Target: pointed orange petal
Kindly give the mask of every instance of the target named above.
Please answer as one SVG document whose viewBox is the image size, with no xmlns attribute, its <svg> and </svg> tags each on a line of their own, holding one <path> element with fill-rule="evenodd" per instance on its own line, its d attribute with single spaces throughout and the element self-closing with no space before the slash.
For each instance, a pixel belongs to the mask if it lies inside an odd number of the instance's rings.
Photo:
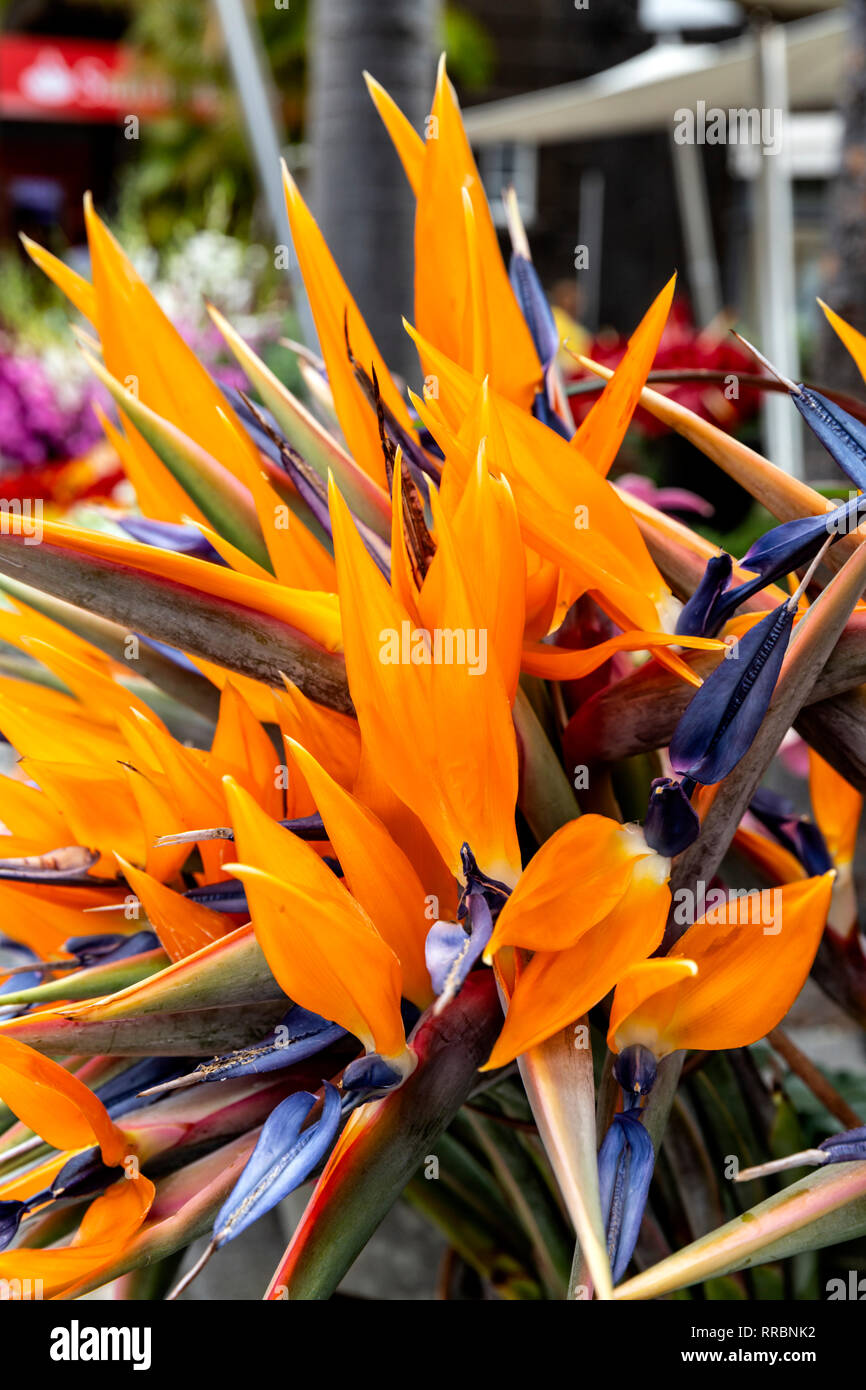
<svg viewBox="0 0 866 1390">
<path fill-rule="evenodd" d="M 69 1150 L 99 1144 L 105 1162 L 110 1165 L 118 1164 L 129 1147 L 121 1132 L 112 1122 L 103 1104 L 81 1081 L 55 1062 L 23 1043 L 0 1033 L 0 1097 L 27 1127 L 33 1130 L 54 1148 Z"/>
<path fill-rule="evenodd" d="M 747 1046 L 765 1036 L 785 1015 L 805 982 L 823 932 L 832 895 L 832 872 L 748 897 L 743 894 L 711 909 L 683 935 L 669 958 L 693 961 L 698 971 L 639 999 L 632 1013 L 616 1006 L 616 1044 L 621 1048 L 631 1043 L 644 1043 L 659 1057 L 683 1048 L 720 1049 Z"/>
<path fill-rule="evenodd" d="M 235 832 L 238 861 L 232 868 L 245 885 L 256 936 L 279 984 L 297 1003 L 347 1028 L 369 1049 L 389 1058 L 403 1056 L 405 1040 L 400 1010 L 401 974 L 398 960 L 361 907 L 311 847 L 269 818 L 237 784 L 226 778 L 226 793 Z"/>
<path fill-rule="evenodd" d="M 278 818 L 282 813 L 282 768 L 270 737 L 255 716 L 234 682 L 229 680 L 221 693 L 219 716 L 211 749 L 211 758 L 221 769 L 231 774 L 259 803 L 270 815 Z"/>
<path fill-rule="evenodd" d="M 480 175 L 463 128 L 458 102 L 442 61 L 440 65 L 427 133 L 415 224 L 415 316 L 421 333 L 452 359 L 471 372 L 474 368 L 471 317 L 471 281 L 463 200 L 464 191 L 471 200 L 475 229 L 480 297 L 489 321 L 489 346 L 486 370 L 496 388 L 526 411 L 541 385 L 541 367 L 531 336 L 508 279 Z"/>
<path fill-rule="evenodd" d="M 666 869 L 667 861 L 660 861 L 648 848 L 642 834 L 601 815 L 587 814 L 563 826 L 535 853 L 503 907 L 484 956 L 489 960 L 502 946 L 513 945 L 536 951 L 558 951 L 574 945 L 576 941 L 614 908 L 629 887 L 637 862 L 653 860 Z"/>
<path fill-rule="evenodd" d="M 426 897 L 425 889 L 411 864 L 378 818 L 347 791 L 340 787 L 299 743 L 291 742 L 290 749 L 312 793 L 351 892 L 374 922 L 378 931 L 399 959 L 403 974 L 403 993 L 422 1010 L 432 1001 L 432 988 L 425 961 L 424 944 L 432 919 L 425 915 Z"/>
<path fill-rule="evenodd" d="M 326 244 L 318 227 L 284 165 L 284 187 L 294 244 L 309 297 L 339 421 L 352 455 L 368 476 L 383 486 L 385 471 L 376 416 L 356 380 L 348 357 L 345 336 L 347 330 L 354 356 L 369 377 L 375 369 L 383 399 L 407 431 L 414 436 L 414 427 L 402 399 Z"/>
<path fill-rule="evenodd" d="M 442 519 L 435 574 L 432 566 L 419 597 L 419 615 L 426 630 L 460 635 L 467 647 L 464 662 L 434 661 L 415 631 L 416 657 L 406 660 L 403 645 L 413 642 L 411 619 L 369 557 L 339 492 L 332 488 L 331 506 L 349 682 L 365 746 L 392 790 L 420 818 L 453 874 L 460 875 L 460 847 L 468 840 L 482 868 L 493 876 L 514 881 L 521 865 L 513 817 L 517 788 L 516 746 L 507 692 L 495 660 L 486 655 L 487 633 L 477 618 L 453 542 Z M 476 642 L 476 661 L 469 663 L 469 640 Z"/>
<path fill-rule="evenodd" d="M 41 1281 L 42 1293 L 50 1298 L 58 1297 L 78 1283 L 110 1268 L 145 1221 L 155 1195 L 154 1184 L 142 1174 L 134 1178 L 120 1180 L 90 1204 L 71 1243 L 64 1247 L 41 1250 L 21 1249 L 0 1253 L 0 1278 L 11 1280 L 17 1278 Z"/>
<path fill-rule="evenodd" d="M 715 640 L 666 633 L 629 631 L 589 648 L 581 649 L 562 648 L 540 643 L 526 644 L 522 651 L 521 668 L 529 674 L 552 680 L 564 680 L 579 679 L 597 669 L 615 652 L 650 650 L 658 657 L 661 649 L 674 645 L 688 649 L 721 650 L 725 645 Z M 687 667 L 690 683 L 700 685 L 700 679 Z"/>
<path fill-rule="evenodd" d="M 670 903 L 669 889 L 652 875 L 635 875 L 632 883 L 613 910 L 579 939 L 576 944 L 561 951 L 538 951 L 520 972 L 508 1006 L 504 1027 L 484 1070 L 503 1065 L 576 1021 L 601 1000 L 635 962 L 647 958 L 660 944 Z"/>
<path fill-rule="evenodd" d="M 230 448 L 225 426 L 226 415 L 233 419 L 251 460 L 259 458 L 252 440 L 244 433 L 215 381 L 168 319 L 114 237 L 95 212 L 90 197 L 85 198 L 85 215 L 97 306 L 97 321 L 106 369 L 123 384 L 134 378 L 136 393 L 141 401 L 196 441 L 201 448 L 231 471 Z"/>
<path fill-rule="evenodd" d="M 850 864 L 854 856 L 863 801 L 861 794 L 828 763 L 810 748 L 809 753 L 809 787 L 814 816 L 824 836 L 833 861 L 839 866 Z"/>
<path fill-rule="evenodd" d="M 395 147 L 413 192 L 417 198 L 421 187 L 425 154 L 424 140 L 415 130 L 385 89 L 366 71 L 364 77 L 368 91 Z"/>
<path fill-rule="evenodd" d="M 850 325 L 819 298 L 818 302 L 828 321 L 847 349 L 854 360 L 862 376 L 866 379 L 866 337 Z"/>
<path fill-rule="evenodd" d="M 676 281 L 674 275 L 652 304 L 629 341 L 626 353 L 611 379 L 570 441 L 572 447 L 603 476 L 607 475 L 622 442 L 653 362 L 672 302 Z"/>
<path fill-rule="evenodd" d="M 107 862 L 95 865 L 95 873 L 113 875 L 112 854 L 115 849 L 139 863 L 144 863 L 147 850 L 144 829 L 136 806 L 127 795 L 127 783 L 120 763 L 95 761 L 91 765 L 54 762 L 26 758 L 21 761 L 23 769 L 42 789 L 61 812 L 73 833 L 75 843 L 107 856 Z"/>
<path fill-rule="evenodd" d="M 96 324 L 97 305 L 95 292 L 92 285 L 63 262 L 25 235 L 21 233 L 21 240 L 27 253 L 37 266 L 50 278 L 72 303 L 92 324 Z"/>
<path fill-rule="evenodd" d="M 143 905 L 148 920 L 172 962 L 183 959 L 213 941 L 221 939 L 233 928 L 225 914 L 220 914 L 188 899 L 157 881 L 148 874 L 134 868 L 118 854 L 116 858 L 130 887 Z"/>
</svg>

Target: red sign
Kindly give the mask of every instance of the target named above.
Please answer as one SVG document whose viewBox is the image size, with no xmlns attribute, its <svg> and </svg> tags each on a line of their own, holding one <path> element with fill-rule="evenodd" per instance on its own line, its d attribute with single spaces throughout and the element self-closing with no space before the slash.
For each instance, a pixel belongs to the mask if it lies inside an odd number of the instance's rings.
<svg viewBox="0 0 866 1390">
<path fill-rule="evenodd" d="M 162 76 L 146 76 L 135 67 L 133 50 L 114 42 L 2 34 L 0 38 L 0 116 L 27 120 L 75 120 L 95 122 L 116 122 L 130 115 L 142 116 L 163 113 L 176 105 L 171 83 Z M 213 91 L 197 92 L 191 104 L 194 112 L 201 115 L 212 114 L 216 102 Z"/>
</svg>

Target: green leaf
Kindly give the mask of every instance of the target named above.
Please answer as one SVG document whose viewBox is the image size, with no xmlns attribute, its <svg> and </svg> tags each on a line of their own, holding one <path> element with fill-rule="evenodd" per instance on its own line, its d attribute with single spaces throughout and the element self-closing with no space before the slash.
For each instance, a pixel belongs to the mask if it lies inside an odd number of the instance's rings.
<svg viewBox="0 0 866 1390">
<path fill-rule="evenodd" d="M 426 1157 L 434 1152 L 437 1140 L 476 1085 L 478 1067 L 487 1059 L 502 1020 L 491 971 L 483 970 L 471 973 L 459 994 L 438 1014 L 426 1013 L 411 1040 L 419 1059 L 417 1068 L 399 1089 L 355 1112 L 308 1204 L 269 1290 L 269 1299 L 327 1300 Z"/>
<path fill-rule="evenodd" d="M 718 1277 L 866 1234 L 866 1162 L 829 1164 L 771 1197 L 730 1222 L 619 1286 L 613 1295 L 617 1300 L 654 1299 L 713 1277 Z"/>
<path fill-rule="evenodd" d="M 272 566 L 252 497 L 247 488 L 225 467 L 174 425 L 159 415 L 119 383 L 94 356 L 85 352 L 85 360 L 125 414 L 195 505 L 217 533 L 271 573 Z"/>
<path fill-rule="evenodd" d="M 323 483 L 327 484 L 329 472 L 333 475 L 352 513 L 384 540 L 390 540 L 391 509 L 387 494 L 363 472 L 351 457 L 256 355 L 214 307 L 208 306 L 211 317 L 265 405 L 276 419 L 289 443 L 315 470 Z"/>
<path fill-rule="evenodd" d="M 342 654 L 325 650 L 300 630 L 279 619 L 241 604 L 192 587 L 196 566 L 207 562 L 190 561 L 178 571 L 190 574 L 190 585 L 156 576 L 130 564 L 91 555 L 77 548 L 73 539 L 59 544 L 57 533 L 37 546 L 26 546 L 21 536 L 0 533 L 0 571 L 22 582 L 180 650 L 283 689 L 283 673 L 311 699 L 342 712 L 352 711 Z"/>
</svg>

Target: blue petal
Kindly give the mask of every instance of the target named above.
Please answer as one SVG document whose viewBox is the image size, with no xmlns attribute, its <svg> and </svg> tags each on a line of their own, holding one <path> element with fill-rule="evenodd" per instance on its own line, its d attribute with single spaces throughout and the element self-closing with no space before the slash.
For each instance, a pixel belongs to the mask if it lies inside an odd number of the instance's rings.
<svg viewBox="0 0 866 1390">
<path fill-rule="evenodd" d="M 202 674 L 188 656 L 177 648 L 140 633 L 136 633 L 138 640 L 146 646 L 163 656 L 181 669 L 190 671 L 198 675 Z"/>
<path fill-rule="evenodd" d="M 66 952 L 77 957 L 82 967 L 87 967 L 110 960 L 116 961 L 159 948 L 160 944 L 159 939 L 153 931 L 143 930 L 130 935 L 106 933 L 71 938 L 64 942 L 62 949 Z"/>
<path fill-rule="evenodd" d="M 771 833 L 778 842 L 798 859 L 810 876 L 820 876 L 834 867 L 822 832 L 814 822 L 798 814 L 787 799 L 762 787 L 754 795 L 750 803 L 750 811 Z"/>
<path fill-rule="evenodd" d="M 296 1005 L 286 1015 L 282 1022 L 261 1043 L 220 1056 L 199 1065 L 191 1075 L 197 1081 L 207 1082 L 242 1077 L 289 1067 L 324 1050 L 338 1039 L 347 1035 L 344 1028 Z"/>
<path fill-rule="evenodd" d="M 197 527 L 189 525 L 163 522 L 137 516 L 124 514 L 116 517 L 119 525 L 139 543 L 214 563 L 224 565 L 223 559 Z"/>
<path fill-rule="evenodd" d="M 27 1208 L 27 1204 L 17 1200 L 0 1201 L 0 1251 L 6 1249 L 16 1235 L 22 1218 Z"/>
<path fill-rule="evenodd" d="M 324 1086 L 324 1102 L 320 1119 L 302 1131 L 301 1126 L 315 1103 L 316 1096 L 304 1090 L 287 1098 L 269 1116 L 254 1150 L 230 1196 L 219 1213 L 214 1224 L 213 1243 L 217 1248 L 233 1239 L 300 1185 L 330 1149 L 341 1121 L 341 1100 L 337 1089 L 327 1082 Z"/>
<path fill-rule="evenodd" d="M 552 406 L 545 391 L 540 391 L 535 394 L 532 408 L 532 412 L 536 419 L 552 429 L 564 439 L 570 441 L 574 433 L 573 429 L 566 424 Z"/>
<path fill-rule="evenodd" d="M 377 1053 L 370 1053 L 355 1060 L 345 1068 L 342 1078 L 343 1091 L 372 1091 L 383 1093 L 400 1084 L 404 1078 L 402 1073 L 390 1065 Z"/>
<path fill-rule="evenodd" d="M 114 1119 L 155 1102 L 158 1097 L 139 1096 L 140 1092 L 173 1079 L 184 1074 L 193 1060 L 176 1057 L 144 1057 L 136 1060 L 108 1081 L 94 1088 L 96 1094 Z"/>
<path fill-rule="evenodd" d="M 801 415 L 828 452 L 859 489 L 866 489 L 866 426 L 838 405 L 821 394 L 802 385 L 799 394 L 792 393 L 792 398 Z"/>
<path fill-rule="evenodd" d="M 531 334 L 537 352 L 545 371 L 559 351 L 560 341 L 555 319 L 533 263 L 523 255 L 513 252 L 509 267 L 509 277 L 520 308 Z"/>
<path fill-rule="evenodd" d="M 732 559 L 729 554 L 724 553 L 708 560 L 701 582 L 680 613 L 675 632 L 680 635 L 714 636 L 721 624 L 715 617 L 715 609 L 731 578 L 732 572 Z"/>
<path fill-rule="evenodd" d="M 0 995 L 31 989 L 42 984 L 47 965 L 41 961 L 30 948 L 22 944 L 0 937 L 0 974 L 8 970 L 17 969 L 32 962 L 35 969 L 10 975 L 4 982 L 0 983 Z M 27 1004 L 3 1006 L 0 998 L 0 1020 L 15 1017 L 25 1012 L 31 1007 Z"/>
<path fill-rule="evenodd" d="M 121 1171 L 116 1167 L 109 1167 L 103 1163 L 99 1146 L 95 1146 L 73 1155 L 61 1168 L 51 1183 L 50 1193 L 53 1198 L 77 1198 L 103 1191 L 121 1176 Z M 34 1205 L 36 1198 L 31 1198 L 28 1205 Z"/>
<path fill-rule="evenodd" d="M 818 1148 L 830 1154 L 826 1162 L 838 1162 L 862 1160 L 866 1159 L 866 1126 L 862 1126 L 830 1137 L 819 1144 Z"/>
<path fill-rule="evenodd" d="M 602 1215 L 605 1222 L 614 1283 L 618 1282 L 626 1271 L 638 1237 L 654 1166 L 654 1153 L 652 1141 L 639 1118 L 631 1112 L 624 1112 L 615 1116 L 599 1151 L 599 1174 Z"/>
<path fill-rule="evenodd" d="M 711 674 L 691 700 L 678 724 L 670 745 L 670 758 L 674 771 L 704 785 L 719 782 L 736 766 L 751 744 L 769 705 L 792 630 L 794 611 L 787 603 L 778 607 L 740 639 L 739 643 Z"/>
<path fill-rule="evenodd" d="M 649 1094 L 655 1082 L 657 1074 L 657 1059 L 650 1049 L 641 1044 L 634 1044 L 625 1048 L 617 1056 L 614 1063 L 614 1075 L 624 1094 L 626 1106 L 635 1099 Z"/>
<path fill-rule="evenodd" d="M 659 777 L 652 780 L 647 813 L 643 829 L 647 845 L 661 856 L 672 858 L 693 843 L 700 831 L 700 820 L 680 782 L 668 777 Z"/>
<path fill-rule="evenodd" d="M 795 519 L 773 528 L 757 541 L 739 562 L 742 567 L 761 576 L 765 585 L 810 562 L 831 535 L 836 540 L 856 525 L 859 499 L 856 497 L 819 516 Z M 755 590 L 754 581 L 748 581 L 741 589 Z"/>
<path fill-rule="evenodd" d="M 215 911 L 232 914 L 243 914 L 249 911 L 244 887 L 241 881 L 236 879 L 227 879 L 218 883 L 202 885 L 184 892 L 183 896 L 194 902 L 204 905 Z"/>
<path fill-rule="evenodd" d="M 483 952 L 492 934 L 494 920 L 483 892 L 475 891 L 466 895 L 465 899 L 467 928 L 463 924 L 444 921 L 437 921 L 428 933 L 425 945 L 425 959 L 435 993 L 450 999 L 458 992 L 470 971 Z"/>
</svg>

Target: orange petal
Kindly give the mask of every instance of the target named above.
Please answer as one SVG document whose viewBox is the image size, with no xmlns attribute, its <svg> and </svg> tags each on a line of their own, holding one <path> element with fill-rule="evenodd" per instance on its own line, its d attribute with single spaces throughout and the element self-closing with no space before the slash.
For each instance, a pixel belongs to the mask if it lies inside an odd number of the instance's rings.
<svg viewBox="0 0 866 1390">
<path fill-rule="evenodd" d="M 523 649 L 521 665 L 523 670 L 529 674 L 552 680 L 568 680 L 579 679 L 598 669 L 614 652 L 650 650 L 659 655 L 659 649 L 676 645 L 687 649 L 720 650 L 725 645 L 717 640 L 654 632 L 629 631 L 616 636 L 589 648 L 581 649 L 562 648 L 540 643 L 526 644 Z M 689 671 L 690 683 L 700 683 L 694 672 Z"/>
<path fill-rule="evenodd" d="M 669 958 L 692 961 L 698 970 L 665 987 L 663 977 L 655 993 L 630 986 L 637 1004 L 632 1012 L 616 1000 L 612 1017 L 617 1048 L 641 1042 L 659 1057 L 680 1049 L 722 1049 L 747 1046 L 764 1036 L 784 1017 L 805 982 L 823 932 L 832 893 L 833 873 L 746 896 L 742 894 L 709 911 L 682 936 Z"/>
<path fill-rule="evenodd" d="M 422 1010 L 432 1001 L 432 988 L 425 961 L 424 944 L 432 919 L 425 914 L 426 892 L 412 865 L 378 818 L 328 775 L 315 759 L 298 743 L 290 742 L 290 749 L 310 789 L 351 892 L 375 923 L 377 929 L 399 959 L 403 974 L 403 993 Z"/>
<path fill-rule="evenodd" d="M 148 920 L 172 962 L 183 959 L 213 941 L 221 939 L 233 928 L 228 917 L 192 901 L 162 884 L 148 874 L 134 868 L 118 854 L 116 858 L 130 887 L 143 905 Z"/>
<path fill-rule="evenodd" d="M 674 275 L 652 304 L 629 341 L 626 353 L 611 379 L 570 441 L 572 447 L 603 476 L 607 476 L 625 435 L 654 359 L 672 302 L 676 281 Z"/>
<path fill-rule="evenodd" d="M 602 815 L 587 814 L 563 826 L 536 852 L 502 909 L 484 957 L 489 961 L 500 948 L 511 944 L 535 951 L 560 951 L 572 946 L 615 907 L 629 887 L 638 861 L 654 861 L 661 872 L 666 873 L 667 864 L 649 850 L 642 834 Z"/>
<path fill-rule="evenodd" d="M 51 1298 L 58 1297 L 78 1283 L 110 1267 L 145 1221 L 155 1194 L 154 1185 L 142 1173 L 134 1179 L 121 1179 L 91 1203 L 72 1242 L 65 1247 L 42 1250 L 21 1249 L 0 1253 L 0 1279 L 29 1279 L 41 1282 L 43 1294 Z"/>
<path fill-rule="evenodd" d="M 118 1164 L 129 1148 L 124 1136 L 111 1120 L 103 1104 L 83 1083 L 57 1063 L 24 1044 L 0 1033 L 0 1096 L 21 1121 L 53 1147 L 66 1150 L 99 1145 L 105 1162 L 110 1165 Z"/>
<path fill-rule="evenodd" d="M 212 761 L 234 777 L 244 788 L 254 796 L 269 814 L 278 818 L 282 813 L 282 766 L 278 761 L 274 745 L 262 725 L 254 715 L 234 682 L 229 680 L 221 693 L 219 716 L 211 749 Z"/>
<path fill-rule="evenodd" d="M 832 860 L 840 867 L 851 863 L 854 856 L 863 801 L 862 796 L 822 758 L 809 748 L 809 787 L 814 816 L 825 838 Z"/>
<path fill-rule="evenodd" d="M 437 386 L 439 408 L 451 432 L 451 439 L 440 440 L 450 465 L 460 466 L 460 449 L 454 451 L 451 440 L 458 438 L 464 458 L 474 461 L 481 438 L 487 437 L 487 467 L 505 476 L 511 485 L 525 543 L 572 575 L 587 589 L 596 590 L 613 617 L 624 616 L 621 626 L 653 630 L 673 619 L 670 592 L 652 560 L 634 519 L 614 488 L 572 450 L 566 442 L 538 420 L 486 386 L 479 388 L 467 372 L 407 325 Z M 432 430 L 437 435 L 435 419 L 429 420 Z"/>
<path fill-rule="evenodd" d="M 385 470 L 376 416 L 356 379 L 348 356 L 345 336 L 347 331 L 354 357 L 371 379 L 374 370 L 384 402 L 394 413 L 407 432 L 414 436 L 414 427 L 402 399 L 326 244 L 295 183 L 284 166 L 284 187 L 294 244 L 309 297 L 339 421 L 350 450 L 356 461 L 371 478 L 383 486 Z"/>
<path fill-rule="evenodd" d="M 360 905 L 309 846 L 269 818 L 237 784 L 226 778 L 226 792 L 235 831 L 238 863 L 231 868 L 245 884 L 256 936 L 278 982 L 293 1001 L 341 1025 L 357 1036 L 366 1048 L 387 1057 L 401 1057 L 406 1046 L 400 1010 L 401 974 L 398 960 Z"/>
<path fill-rule="evenodd" d="M 463 127 L 459 106 L 442 61 L 440 65 L 427 133 L 415 222 L 415 317 L 422 334 L 468 371 L 477 370 L 489 375 L 494 387 L 526 411 L 542 383 L 541 365 L 507 275 L 483 186 Z M 486 367 L 474 361 L 471 322 L 471 271 L 467 250 L 464 191 L 471 201 L 477 257 L 478 299 L 484 305 L 489 326 Z M 422 351 L 425 373 L 433 371 Z"/>
<path fill-rule="evenodd" d="M 119 763 L 95 759 L 92 765 L 50 762 L 27 758 L 22 761 L 23 769 L 42 789 L 61 812 L 73 832 L 75 843 L 110 857 L 115 849 L 138 863 L 144 863 L 147 851 L 144 829 L 136 804 L 128 797 L 126 777 Z M 97 872 L 112 874 L 114 869 L 105 865 L 96 865 Z"/>
<path fill-rule="evenodd" d="M 21 240 L 28 254 L 34 262 L 56 284 L 72 303 L 92 324 L 96 324 L 97 305 L 94 287 L 63 262 L 25 235 L 21 233 Z"/>
<path fill-rule="evenodd" d="M 526 565 L 518 518 L 511 489 L 505 480 L 494 480 L 488 470 L 482 447 L 455 509 L 447 517 L 479 621 L 488 631 L 510 698 L 514 697 L 521 664 L 521 641 L 525 622 L 526 600 Z M 425 589 L 435 575 L 437 561 L 435 556 L 425 581 Z"/>
<path fill-rule="evenodd" d="M 866 337 L 850 325 L 819 298 L 818 302 L 829 322 L 853 358 L 862 376 L 866 379 Z"/>
<path fill-rule="evenodd" d="M 421 188 L 425 151 L 425 143 L 384 88 L 366 71 L 364 77 L 369 93 L 396 149 L 413 192 L 417 198 Z"/>
<path fill-rule="evenodd" d="M 0 822 L 14 835 L 37 842 L 46 850 L 72 843 L 73 836 L 61 811 L 53 805 L 50 798 L 39 787 L 32 787 L 15 777 L 0 777 Z"/>
<path fill-rule="evenodd" d="M 516 747 L 508 696 L 495 660 L 481 654 L 481 641 L 487 638 L 467 587 L 453 541 L 442 524 L 434 574 L 432 566 L 419 597 L 419 613 L 426 629 L 461 637 L 466 645 L 464 661 L 432 660 L 408 614 L 367 553 L 341 496 L 332 488 L 331 507 L 349 683 L 365 746 L 395 794 L 420 818 L 453 874 L 460 875 L 460 847 L 468 841 L 481 867 L 492 876 L 515 881 L 520 863 L 514 820 L 517 785 Z M 476 661 L 469 661 L 469 640 L 477 642 Z M 414 639 L 415 659 L 405 660 Z"/>
<path fill-rule="evenodd" d="M 89 195 L 85 200 L 85 216 L 97 307 L 96 325 L 100 335 L 106 369 L 123 384 L 133 377 L 137 395 L 146 405 L 194 439 L 203 450 L 232 472 L 232 446 L 226 432 L 226 416 L 238 427 L 234 440 L 241 439 L 250 460 L 258 461 L 258 453 L 250 437 L 245 434 L 217 384 L 163 312 L 114 237 L 95 212 Z"/>
<path fill-rule="evenodd" d="M 630 886 L 611 912 L 581 936 L 576 944 L 561 951 L 538 951 L 520 972 L 510 1000 L 503 1030 L 483 1071 L 503 1065 L 574 1022 L 600 1001 L 635 962 L 647 958 L 661 942 L 671 897 L 666 884 L 657 882 L 656 876 L 635 874 Z"/>
</svg>

